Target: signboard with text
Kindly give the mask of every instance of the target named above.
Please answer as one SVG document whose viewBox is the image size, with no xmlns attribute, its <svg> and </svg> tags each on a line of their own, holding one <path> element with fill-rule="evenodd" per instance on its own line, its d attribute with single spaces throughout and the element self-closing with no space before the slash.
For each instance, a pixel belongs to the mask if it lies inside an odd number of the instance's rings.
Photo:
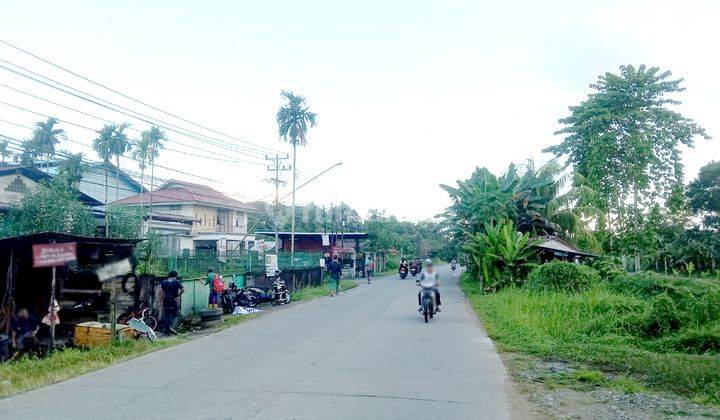
<svg viewBox="0 0 720 420">
<path fill-rule="evenodd" d="M 77 260 L 77 244 L 73 242 L 74 243 L 58 243 L 36 244 L 32 245 L 33 255 L 33 267 L 43 267 L 64 266 Z"/>
<path fill-rule="evenodd" d="M 266 276 L 271 277 L 275 275 L 275 271 L 278 270 L 278 256 L 275 254 L 266 254 L 265 257 L 266 272 Z"/>
</svg>

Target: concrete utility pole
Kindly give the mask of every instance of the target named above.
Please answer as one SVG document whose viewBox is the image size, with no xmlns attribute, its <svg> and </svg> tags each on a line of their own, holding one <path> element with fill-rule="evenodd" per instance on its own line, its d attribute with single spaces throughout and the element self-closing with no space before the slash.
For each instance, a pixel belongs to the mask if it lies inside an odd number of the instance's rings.
<svg viewBox="0 0 720 420">
<path fill-rule="evenodd" d="M 289 166 L 281 165 L 281 160 L 285 160 L 289 158 L 287 154 L 281 157 L 278 153 L 273 156 L 266 155 L 265 159 L 272 162 L 272 166 L 268 166 L 268 171 L 275 173 L 273 178 L 269 178 L 264 181 L 275 184 L 275 201 L 274 205 L 275 211 L 274 219 L 275 229 L 275 253 L 278 254 L 279 242 L 279 228 L 278 224 L 279 222 L 278 218 L 279 212 L 279 186 L 281 183 L 284 187 L 287 184 L 286 181 L 280 179 L 280 171 L 286 171 L 291 169 Z"/>
</svg>

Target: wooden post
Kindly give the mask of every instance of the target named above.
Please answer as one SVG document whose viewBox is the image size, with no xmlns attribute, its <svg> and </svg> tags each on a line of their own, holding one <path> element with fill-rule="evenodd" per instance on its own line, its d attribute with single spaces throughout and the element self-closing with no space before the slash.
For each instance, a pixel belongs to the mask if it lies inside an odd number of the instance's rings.
<svg viewBox="0 0 720 420">
<path fill-rule="evenodd" d="M 110 284 L 111 300 L 111 341 L 115 340 L 117 327 L 116 323 L 117 319 L 116 312 L 116 299 L 115 280 L 115 276 L 109 280 Z"/>
<path fill-rule="evenodd" d="M 56 315 L 55 308 L 55 302 L 56 298 L 55 294 L 56 286 L 56 267 L 52 265 L 51 291 L 50 300 L 50 322 L 51 344 L 51 348 L 54 348 L 55 344 L 55 319 Z"/>
</svg>

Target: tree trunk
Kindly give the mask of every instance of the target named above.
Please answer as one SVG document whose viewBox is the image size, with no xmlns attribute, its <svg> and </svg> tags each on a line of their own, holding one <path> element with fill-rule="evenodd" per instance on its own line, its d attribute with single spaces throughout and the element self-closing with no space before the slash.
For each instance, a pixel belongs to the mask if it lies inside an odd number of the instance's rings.
<svg viewBox="0 0 720 420">
<path fill-rule="evenodd" d="M 154 197 L 154 159 L 153 159 L 151 163 L 151 169 L 150 202 L 149 208 L 148 223 L 148 232 L 150 231 L 152 224 L 153 201 Z"/>
<path fill-rule="evenodd" d="M 636 272 L 640 271 L 640 265 L 641 261 L 639 245 L 638 243 L 640 230 L 639 227 L 639 209 L 638 205 L 639 193 L 637 183 L 636 181 L 633 185 L 633 195 L 634 215 L 633 226 L 635 233 L 635 242 L 634 265 L 634 271 Z"/>
<path fill-rule="evenodd" d="M 119 155 L 117 155 L 116 158 L 116 200 L 114 201 L 118 201 L 119 199 L 119 169 L 120 171 L 119 164 Z"/>
<path fill-rule="evenodd" d="M 105 197 L 104 201 L 105 219 L 105 236 L 109 238 L 110 236 L 109 222 L 108 201 L 108 172 L 107 163 L 106 161 L 104 166 L 105 188 Z"/>
<path fill-rule="evenodd" d="M 296 167 L 296 155 L 297 143 L 293 141 L 293 170 L 292 193 L 292 203 L 291 226 L 291 267 L 295 266 L 294 265 L 294 253 L 295 241 L 294 243 L 295 236 L 296 202 L 295 198 L 296 196 L 295 192 L 296 184 L 296 176 L 297 172 Z"/>
</svg>

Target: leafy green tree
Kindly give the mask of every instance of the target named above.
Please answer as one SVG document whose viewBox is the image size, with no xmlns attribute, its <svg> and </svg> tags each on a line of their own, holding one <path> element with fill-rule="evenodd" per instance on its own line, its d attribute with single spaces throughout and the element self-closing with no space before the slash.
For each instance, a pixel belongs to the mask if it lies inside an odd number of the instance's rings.
<svg viewBox="0 0 720 420">
<path fill-rule="evenodd" d="M 307 135 L 308 127 L 315 127 L 317 115 L 309 109 L 304 97 L 288 91 L 282 91 L 281 95 L 287 101 L 284 105 L 280 107 L 276 115 L 276 119 L 281 140 L 292 143 L 293 149 L 293 170 L 292 193 L 292 216 L 291 254 L 294 250 L 295 204 L 295 194 L 297 174 L 296 158 L 298 145 L 303 146 L 307 144 Z"/>
<path fill-rule="evenodd" d="M 559 121 L 566 126 L 556 134 L 566 135 L 561 144 L 545 149 L 559 157 L 567 157 L 567 163 L 588 180 L 589 184 L 601 197 L 608 220 L 608 224 L 626 232 L 639 230 L 641 209 L 657 196 L 667 198 L 673 187 L 682 182 L 683 170 L 680 153 L 680 146 L 692 146 L 696 136 L 709 138 L 704 129 L 690 119 L 671 109 L 678 101 L 667 96 L 684 91 L 680 79 L 671 80 L 671 71 L 662 72 L 656 67 L 620 66 L 620 74 L 605 73 L 591 86 L 594 91 L 579 105 L 570 107 L 571 115 Z M 639 266 L 640 249 L 634 248 L 636 266 Z"/>
<path fill-rule="evenodd" d="M 59 179 L 41 181 L 38 187 L 27 192 L 19 203 L 12 205 L 7 213 L 0 218 L 0 236 L 7 236 L 28 234 L 48 231 L 86 236 L 94 236 L 96 230 L 94 218 L 90 209 L 79 200 L 77 191 L 69 187 L 66 183 Z"/>
<path fill-rule="evenodd" d="M 139 208 L 111 205 L 106 208 L 109 215 L 109 221 L 112 234 L 111 238 L 128 239 L 137 239 L 141 237 L 142 221 L 142 214 Z"/>
<path fill-rule="evenodd" d="M 696 179 L 689 183 L 686 193 L 689 201 L 689 207 L 697 214 L 703 216 L 703 222 L 706 227 L 715 231 L 720 231 L 720 162 L 712 161 L 701 168 Z"/>
</svg>

